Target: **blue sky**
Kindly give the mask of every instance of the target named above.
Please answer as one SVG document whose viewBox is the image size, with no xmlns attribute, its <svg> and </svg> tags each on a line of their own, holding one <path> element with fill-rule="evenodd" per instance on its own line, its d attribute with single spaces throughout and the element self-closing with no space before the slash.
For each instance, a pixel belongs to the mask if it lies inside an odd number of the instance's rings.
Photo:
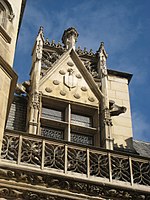
<svg viewBox="0 0 150 200">
<path fill-rule="evenodd" d="M 82 50 L 85 46 L 88 50 L 93 49 L 94 53 L 99 47 L 101 41 L 104 41 L 106 50 L 109 56 L 107 62 L 107 66 L 111 69 L 133 73 L 133 77 L 130 84 L 131 104 L 133 124 L 134 139 L 148 141 L 150 142 L 150 87 L 150 11 L 149 13 L 150 5 L 150 0 L 81 0 L 35 0 L 27 0 L 27 3 L 18 40 L 15 58 L 14 67 L 19 76 L 19 82 L 21 82 L 29 79 L 29 75 L 31 64 L 31 55 L 32 49 L 39 27 L 43 25 L 45 38 L 49 38 L 50 41 L 54 39 L 57 43 L 61 39 L 64 29 L 65 29 L 71 26 L 75 27 L 79 33 L 77 46 L 81 46 Z"/>
</svg>

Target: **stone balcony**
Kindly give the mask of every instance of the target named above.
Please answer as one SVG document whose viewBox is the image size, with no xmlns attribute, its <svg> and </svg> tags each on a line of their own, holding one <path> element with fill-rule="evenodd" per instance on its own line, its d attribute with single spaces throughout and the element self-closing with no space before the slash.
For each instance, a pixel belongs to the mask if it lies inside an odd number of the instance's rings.
<svg viewBox="0 0 150 200">
<path fill-rule="evenodd" d="M 139 194 L 140 199 L 147 199 L 146 195 L 150 193 L 150 159 L 127 153 L 123 153 L 87 146 L 70 143 L 71 142 L 53 140 L 40 136 L 6 130 L 4 136 L 1 154 L 1 160 L 0 164 L 2 172 L 0 174 L 1 179 L 10 180 L 28 185 L 39 185 L 48 188 L 53 187 L 59 189 L 69 190 L 69 191 L 99 196 L 106 196 L 110 197 L 110 195 L 120 195 L 120 198 L 125 198 L 125 195 L 130 196 Z"/>
</svg>

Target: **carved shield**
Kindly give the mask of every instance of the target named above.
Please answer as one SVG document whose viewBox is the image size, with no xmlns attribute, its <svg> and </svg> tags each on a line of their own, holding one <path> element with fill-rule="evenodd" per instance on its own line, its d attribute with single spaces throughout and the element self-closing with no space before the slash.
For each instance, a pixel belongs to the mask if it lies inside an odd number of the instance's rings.
<svg viewBox="0 0 150 200">
<path fill-rule="evenodd" d="M 76 76 L 75 76 L 73 71 L 70 72 L 70 71 L 67 73 L 66 74 L 64 77 L 64 83 L 68 88 L 69 86 L 69 89 L 76 87 L 77 83 L 77 79 Z"/>
</svg>

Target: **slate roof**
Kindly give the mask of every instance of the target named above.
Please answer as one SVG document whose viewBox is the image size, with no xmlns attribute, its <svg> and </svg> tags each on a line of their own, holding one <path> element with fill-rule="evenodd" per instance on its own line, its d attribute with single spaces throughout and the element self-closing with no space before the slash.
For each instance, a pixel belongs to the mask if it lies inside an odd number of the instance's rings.
<svg viewBox="0 0 150 200">
<path fill-rule="evenodd" d="M 137 153 L 139 153 L 140 156 L 142 156 L 150 158 L 150 142 L 148 143 L 149 142 L 138 141 L 134 140 L 133 143 L 134 149 L 135 149 Z"/>
</svg>

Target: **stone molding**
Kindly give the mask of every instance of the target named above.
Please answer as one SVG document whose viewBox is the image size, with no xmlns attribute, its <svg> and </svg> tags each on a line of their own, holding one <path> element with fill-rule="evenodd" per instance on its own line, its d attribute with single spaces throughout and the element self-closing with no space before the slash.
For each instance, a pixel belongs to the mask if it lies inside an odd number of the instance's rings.
<svg viewBox="0 0 150 200">
<path fill-rule="evenodd" d="M 11 42 L 11 38 L 4 28 L 0 25 L 0 34 L 3 39 L 8 43 L 10 44 Z"/>
<path fill-rule="evenodd" d="M 128 200 L 128 199 L 133 200 L 137 199 L 138 200 L 150 200 L 150 192 L 144 192 L 132 189 L 130 190 L 126 188 L 122 188 L 120 184 L 118 187 L 112 187 L 105 184 L 95 184 L 88 182 L 77 181 L 72 179 L 69 179 L 65 177 L 60 177 L 56 175 L 54 176 L 46 174 L 39 174 L 35 172 L 31 171 L 30 172 L 22 170 L 13 169 L 9 169 L 2 167 L 0 170 L 0 181 L 2 184 L 6 181 L 5 186 L 7 182 L 7 187 L 1 185 L 0 190 L 0 197 L 8 197 L 14 199 L 14 198 L 29 199 L 31 200 L 36 198 L 38 200 L 45 199 L 60 200 L 75 199 L 74 197 L 82 199 L 82 197 L 90 199 L 89 197 L 96 199 L 105 199 L 109 198 L 119 200 L 119 199 Z M 53 191 L 55 188 L 55 195 L 50 195 L 50 191 Z M 38 192 L 37 186 L 41 188 Z M 59 195 L 61 194 L 61 197 L 57 196 Z M 13 183 L 13 186 L 10 185 Z"/>
</svg>

